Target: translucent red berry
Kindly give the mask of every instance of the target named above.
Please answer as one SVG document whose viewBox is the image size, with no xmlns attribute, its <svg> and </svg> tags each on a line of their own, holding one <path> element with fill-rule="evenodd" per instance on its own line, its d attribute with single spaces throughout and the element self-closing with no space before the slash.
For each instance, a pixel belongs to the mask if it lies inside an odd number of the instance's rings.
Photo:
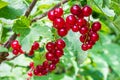
<svg viewBox="0 0 120 80">
<path fill-rule="evenodd" d="M 15 55 L 18 55 L 19 51 L 15 49 L 11 52 Z"/>
<path fill-rule="evenodd" d="M 95 42 L 99 39 L 99 35 L 95 32 L 90 35 L 90 40 L 94 42 Z"/>
<path fill-rule="evenodd" d="M 73 25 L 71 28 L 73 32 L 78 32 L 79 30 L 79 26 L 77 25 Z"/>
<path fill-rule="evenodd" d="M 32 50 L 37 50 L 39 47 L 39 43 L 35 41 L 32 46 Z"/>
<path fill-rule="evenodd" d="M 71 13 L 75 15 L 76 15 L 80 14 L 81 10 L 80 6 L 78 5 L 73 5 L 70 10 Z"/>
<path fill-rule="evenodd" d="M 32 72 L 28 72 L 28 76 L 32 77 L 33 73 L 32 75 Z"/>
<path fill-rule="evenodd" d="M 53 53 L 47 52 L 46 55 L 46 59 L 50 61 L 54 60 L 54 54 Z"/>
<path fill-rule="evenodd" d="M 81 34 L 86 34 L 88 31 L 88 27 L 86 26 L 84 26 L 80 28 L 79 31 Z"/>
<path fill-rule="evenodd" d="M 66 22 L 71 25 L 75 25 L 76 21 L 76 17 L 73 15 L 69 15 L 68 17 L 67 15 Z"/>
<path fill-rule="evenodd" d="M 49 51 L 53 51 L 55 48 L 55 44 L 52 42 L 48 42 L 46 45 L 46 49 Z"/>
<path fill-rule="evenodd" d="M 62 56 L 63 54 L 63 50 L 57 49 L 55 52 L 55 54 L 58 58 Z"/>
<path fill-rule="evenodd" d="M 97 21 L 98 22 L 94 22 L 92 25 L 92 30 L 95 31 L 99 31 L 101 28 L 101 23 Z"/>
<path fill-rule="evenodd" d="M 58 18 L 56 18 L 53 22 L 54 27 L 57 29 L 64 27 L 65 23 L 64 19 L 60 17 Z"/>
<path fill-rule="evenodd" d="M 64 41 L 65 40 L 59 39 L 56 41 L 56 46 L 58 49 L 62 49 L 65 48 L 66 45 Z"/>
<path fill-rule="evenodd" d="M 81 18 L 80 17 L 77 21 L 77 25 L 79 25 L 81 27 L 87 25 L 87 21 L 85 19 Z"/>
<path fill-rule="evenodd" d="M 86 35 L 81 35 L 80 38 L 79 38 L 82 43 L 84 43 L 86 38 Z"/>
<path fill-rule="evenodd" d="M 81 49 L 84 51 L 88 50 L 87 44 L 82 44 Z"/>
<path fill-rule="evenodd" d="M 92 9 L 88 6 L 87 5 L 83 7 L 82 10 L 83 15 L 86 17 L 90 16 L 92 13 Z"/>
<path fill-rule="evenodd" d="M 67 32 L 66 28 L 61 28 L 57 30 L 58 35 L 62 37 L 67 35 L 68 31 Z"/>
<path fill-rule="evenodd" d="M 57 17 L 61 17 L 63 14 L 63 9 L 61 8 L 56 8 L 54 9 L 55 13 L 56 18 Z"/>
<path fill-rule="evenodd" d="M 55 14 L 54 10 L 52 10 L 48 12 L 48 18 L 52 21 L 54 21 L 56 17 L 55 18 Z"/>
<path fill-rule="evenodd" d="M 51 63 L 49 66 L 49 70 L 51 71 L 55 69 L 56 67 L 56 65 Z"/>
<path fill-rule="evenodd" d="M 16 40 L 15 40 L 11 42 L 11 47 L 14 49 L 18 49 L 22 47 L 20 46 L 18 41 Z"/>
</svg>

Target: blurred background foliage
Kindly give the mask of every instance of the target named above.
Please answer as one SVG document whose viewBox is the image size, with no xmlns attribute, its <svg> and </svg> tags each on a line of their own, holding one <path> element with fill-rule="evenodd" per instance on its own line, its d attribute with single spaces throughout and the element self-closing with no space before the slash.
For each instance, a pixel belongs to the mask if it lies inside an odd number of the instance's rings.
<svg viewBox="0 0 120 80">
<path fill-rule="evenodd" d="M 39 77 L 34 76 L 31 80 L 120 80 L 120 0 L 68 0 L 70 1 L 62 6 L 64 10 L 64 17 L 66 17 L 70 12 L 69 10 L 72 5 L 77 4 L 82 6 L 87 5 L 91 6 L 93 10 L 93 12 L 91 16 L 90 17 L 91 21 L 97 21 L 99 20 L 102 24 L 102 28 L 99 33 L 100 35 L 100 39 L 91 50 L 85 52 L 80 49 L 81 44 L 79 40 L 79 33 L 73 33 L 71 30 L 69 33 L 64 39 L 67 45 L 64 51 L 65 51 L 64 55 L 61 59 L 59 64 L 57 66 L 56 70 L 49 74 L 45 76 Z M 20 42 L 24 51 L 29 52 L 30 48 L 34 41 L 39 41 L 41 45 L 40 50 L 36 51 L 34 56 L 30 57 L 26 55 L 22 55 L 13 60 L 9 61 L 6 61 L 1 64 L 0 65 L 0 80 L 25 80 L 27 77 L 27 73 L 29 69 L 28 64 L 29 66 L 29 62 L 34 61 L 36 65 L 40 64 L 44 61 L 45 57 L 44 58 L 45 52 L 45 44 L 50 41 L 53 41 L 55 36 L 52 35 L 55 34 L 55 30 L 52 27 L 52 23 L 48 20 L 47 16 L 41 20 L 39 20 L 31 25 L 30 27 L 25 30 L 24 31 L 24 27 L 20 29 L 16 28 L 13 27 L 16 26 L 22 26 L 20 25 L 29 26 L 30 24 L 30 20 L 34 18 L 47 11 L 58 3 L 62 1 L 60 0 L 38 0 L 38 1 L 29 18 L 28 19 L 22 16 L 31 2 L 33 1 L 31 0 L 0 0 L 0 43 L 4 43 L 9 37 L 14 32 L 19 33 L 23 36 L 21 36 L 17 38 Z M 8 51 L 6 48 L 0 47 L 0 52 L 4 51 Z M 9 57 L 13 57 L 12 52 Z M 15 24 L 14 21 L 17 19 L 18 19 Z M 17 22 L 21 22 L 21 24 L 17 23 Z M 9 53 L 11 50 L 10 48 Z"/>
</svg>

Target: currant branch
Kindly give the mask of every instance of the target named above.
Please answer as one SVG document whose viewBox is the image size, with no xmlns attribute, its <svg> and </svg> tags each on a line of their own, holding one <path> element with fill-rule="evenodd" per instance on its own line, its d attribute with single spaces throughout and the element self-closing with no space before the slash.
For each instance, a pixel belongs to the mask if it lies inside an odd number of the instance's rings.
<svg viewBox="0 0 120 80">
<path fill-rule="evenodd" d="M 24 16 L 28 17 L 30 14 L 37 1 L 38 0 L 33 0 L 33 1 L 30 5 L 26 11 Z M 16 39 L 17 35 L 18 34 L 14 33 L 3 46 L 6 48 L 9 48 L 10 47 L 10 43 L 14 40 Z M 0 63 L 5 60 L 6 60 L 6 57 L 8 56 L 5 56 L 9 54 L 7 53 L 2 52 L 1 54 L 0 52 L 0 57 L 3 57 L 1 58 L 0 59 Z M 18 56 L 14 56 L 13 58 L 10 59 L 14 59 L 14 57 L 16 58 Z"/>
<path fill-rule="evenodd" d="M 54 9 L 59 7 L 63 4 L 64 4 L 70 0 L 63 0 L 63 1 L 54 6 L 53 8 L 46 12 L 35 18 L 30 22 L 36 22 L 36 21 L 41 19 L 46 16 L 47 16 L 47 13 L 52 10 L 54 10 Z"/>
</svg>

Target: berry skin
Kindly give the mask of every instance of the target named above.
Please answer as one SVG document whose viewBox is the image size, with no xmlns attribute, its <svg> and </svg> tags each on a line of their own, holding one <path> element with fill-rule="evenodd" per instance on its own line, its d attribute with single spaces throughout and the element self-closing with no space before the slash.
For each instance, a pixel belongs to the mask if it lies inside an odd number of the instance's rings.
<svg viewBox="0 0 120 80">
<path fill-rule="evenodd" d="M 34 62 L 30 62 L 29 67 L 32 68 L 34 67 Z"/>
<path fill-rule="evenodd" d="M 65 23 L 64 19 L 60 17 L 58 18 L 56 18 L 53 22 L 53 24 L 56 29 L 60 29 L 60 28 L 64 27 Z"/>
<path fill-rule="evenodd" d="M 32 56 L 33 56 L 34 52 L 33 50 L 30 50 L 29 54 L 27 55 Z"/>
<path fill-rule="evenodd" d="M 55 48 L 55 44 L 52 42 L 48 42 L 46 45 L 46 49 L 50 52 L 54 50 Z"/>
<path fill-rule="evenodd" d="M 43 63 L 43 67 L 48 68 L 49 66 L 49 65 L 48 61 L 44 61 Z"/>
<path fill-rule="evenodd" d="M 56 8 L 54 9 L 55 13 L 55 17 L 61 17 L 63 14 L 63 9 L 61 8 Z"/>
<path fill-rule="evenodd" d="M 58 39 L 56 42 L 56 46 L 58 49 L 62 49 L 65 48 L 66 44 L 65 43 L 62 39 Z"/>
<path fill-rule="evenodd" d="M 39 43 L 35 41 L 32 46 L 32 50 L 37 50 L 39 47 Z"/>
<path fill-rule="evenodd" d="M 79 29 L 79 31 L 81 34 L 86 34 L 88 31 L 88 27 L 86 26 L 82 27 Z"/>
<path fill-rule="evenodd" d="M 33 73 L 32 75 L 32 72 L 28 72 L 28 76 L 32 77 Z"/>
<path fill-rule="evenodd" d="M 18 41 L 17 40 L 13 40 L 15 41 L 12 41 L 11 46 L 13 49 L 18 49 L 22 47 L 20 46 Z"/>
<path fill-rule="evenodd" d="M 67 35 L 68 31 L 64 28 L 59 29 L 57 31 L 58 35 L 62 37 Z"/>
<path fill-rule="evenodd" d="M 46 58 L 49 62 L 50 61 L 54 60 L 54 57 L 53 53 L 47 52 L 46 54 Z"/>
<path fill-rule="evenodd" d="M 59 58 L 55 58 L 52 62 L 53 64 L 57 64 L 59 62 Z"/>
<path fill-rule="evenodd" d="M 81 18 L 80 17 L 77 21 L 77 25 L 79 25 L 81 27 L 87 25 L 87 21 L 85 19 Z"/>
<path fill-rule="evenodd" d="M 56 65 L 51 63 L 49 66 L 49 70 L 51 71 L 55 69 L 56 67 Z"/>
<path fill-rule="evenodd" d="M 81 10 L 80 6 L 78 5 L 73 5 L 70 10 L 70 12 L 74 15 L 76 15 L 80 14 Z"/>
<path fill-rule="evenodd" d="M 35 75 L 38 75 L 39 73 L 37 69 L 35 69 L 34 72 Z"/>
<path fill-rule="evenodd" d="M 69 15 L 68 17 L 67 15 L 66 22 L 71 25 L 75 25 L 76 21 L 76 17 L 73 15 Z"/>
<path fill-rule="evenodd" d="M 99 31 L 101 29 L 101 25 L 100 22 L 94 22 L 92 25 L 92 30 L 95 31 Z"/>
<path fill-rule="evenodd" d="M 38 66 L 37 64 L 36 69 L 38 72 L 39 73 L 41 73 L 43 69 L 43 66 L 39 65 Z"/>
<path fill-rule="evenodd" d="M 90 35 L 90 40 L 94 42 L 95 42 L 99 39 L 99 35 L 95 32 Z"/>
<path fill-rule="evenodd" d="M 15 49 L 11 52 L 15 55 L 18 55 L 19 51 Z"/>
<path fill-rule="evenodd" d="M 89 43 L 87 45 L 88 49 L 91 49 L 93 45 Z"/>
<path fill-rule="evenodd" d="M 87 44 L 82 44 L 81 49 L 84 51 L 88 50 Z"/>
<path fill-rule="evenodd" d="M 63 50 L 58 49 L 55 51 L 55 55 L 59 58 L 63 55 Z"/>
<path fill-rule="evenodd" d="M 82 43 L 84 43 L 86 38 L 86 35 L 81 35 L 80 38 L 79 38 Z"/>
<path fill-rule="evenodd" d="M 65 28 L 68 32 L 70 30 L 71 26 L 69 23 L 65 22 Z"/>
<path fill-rule="evenodd" d="M 77 25 L 73 25 L 71 28 L 73 32 L 78 32 L 79 30 L 79 26 Z"/>
<path fill-rule="evenodd" d="M 52 10 L 48 12 L 48 16 L 49 20 L 54 21 L 56 17 L 55 16 L 55 12 L 56 11 Z"/>
<path fill-rule="evenodd" d="M 48 71 L 49 70 L 45 69 L 43 70 L 42 70 L 41 74 L 44 75 L 46 75 Z"/>
<path fill-rule="evenodd" d="M 88 6 L 87 5 L 83 7 L 82 10 L 83 15 L 86 17 L 90 16 L 92 13 L 92 9 Z"/>
<path fill-rule="evenodd" d="M 76 16 L 79 18 L 84 18 L 84 17 L 83 13 L 81 13 Z"/>
</svg>

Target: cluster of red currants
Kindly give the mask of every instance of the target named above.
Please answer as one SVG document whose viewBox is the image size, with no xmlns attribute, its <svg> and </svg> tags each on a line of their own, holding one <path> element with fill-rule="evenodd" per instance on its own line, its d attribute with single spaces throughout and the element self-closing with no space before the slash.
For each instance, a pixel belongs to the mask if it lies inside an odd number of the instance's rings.
<svg viewBox="0 0 120 80">
<path fill-rule="evenodd" d="M 11 46 L 13 50 L 12 52 L 14 55 L 18 55 L 19 53 L 22 54 L 24 53 L 22 49 L 21 50 L 21 46 L 17 40 L 15 40 L 11 42 Z"/>
<path fill-rule="evenodd" d="M 38 42 L 36 41 L 35 41 L 32 46 L 30 52 L 29 50 L 29 54 L 27 55 L 32 56 L 33 55 L 35 50 L 39 49 L 39 45 L 40 46 Z"/>
<path fill-rule="evenodd" d="M 57 29 L 57 31 L 58 35 L 62 37 L 66 36 L 68 32 L 70 29 L 74 32 L 80 32 L 81 35 L 80 40 L 83 43 L 81 47 L 83 51 L 84 50 L 85 51 L 92 48 L 92 47 L 99 38 L 99 34 L 98 36 L 97 31 L 99 31 L 101 29 L 101 25 L 100 22 L 94 22 L 91 27 L 89 21 L 88 22 L 85 18 L 89 17 L 92 13 L 92 9 L 87 5 L 86 5 L 83 7 L 82 8 L 78 5 L 73 5 L 70 9 L 71 14 L 66 17 L 66 21 L 61 17 L 63 14 L 63 9 L 61 8 L 55 8 L 55 9 L 48 12 L 48 17 L 52 22 L 53 20 L 53 27 Z"/>
<path fill-rule="evenodd" d="M 59 61 L 60 57 L 64 54 L 63 48 L 64 49 L 66 45 L 64 41 L 62 39 L 58 39 L 55 43 L 53 42 L 48 42 L 46 45 L 46 47 L 47 51 L 45 57 L 46 55 L 46 60 L 44 61 L 42 65 L 37 65 L 35 68 L 33 64 L 35 63 L 31 62 L 33 63 L 30 63 L 30 68 L 34 71 L 34 75 L 39 76 L 45 75 L 49 72 L 53 71 L 56 67 L 56 65 Z M 28 72 L 28 74 L 31 78 L 32 75 L 32 72 L 30 72 L 32 71 Z"/>
</svg>

